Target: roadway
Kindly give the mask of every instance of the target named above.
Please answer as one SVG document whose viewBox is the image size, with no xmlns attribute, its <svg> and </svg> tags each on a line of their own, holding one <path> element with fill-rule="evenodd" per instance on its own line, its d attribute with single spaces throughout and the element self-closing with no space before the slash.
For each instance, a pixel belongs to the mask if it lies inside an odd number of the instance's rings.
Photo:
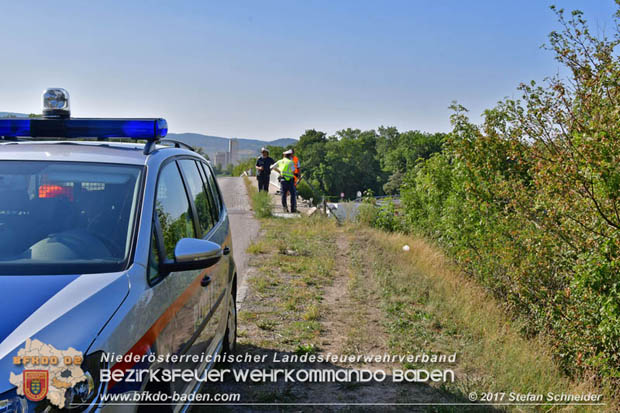
<svg viewBox="0 0 620 413">
<path fill-rule="evenodd" d="M 249 255 L 247 252 L 247 248 L 258 235 L 260 228 L 259 222 L 255 219 L 251 209 L 245 185 L 242 177 L 218 177 L 218 183 L 221 191 L 228 211 L 232 233 L 233 245 L 233 257 L 237 266 L 238 280 L 238 284 L 237 303 L 243 303 L 247 289 L 245 279 L 248 268 Z"/>
</svg>

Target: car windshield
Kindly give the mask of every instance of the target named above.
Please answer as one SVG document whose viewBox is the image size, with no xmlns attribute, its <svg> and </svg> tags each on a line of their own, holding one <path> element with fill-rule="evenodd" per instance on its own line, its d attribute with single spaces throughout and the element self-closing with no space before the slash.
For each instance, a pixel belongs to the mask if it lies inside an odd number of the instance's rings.
<svg viewBox="0 0 620 413">
<path fill-rule="evenodd" d="M 25 161 L 0 161 L 0 274 L 20 275 L 25 274 L 70 274 L 121 271 L 126 264 L 129 256 L 134 218 L 136 213 L 142 168 L 138 166 L 89 163 Z"/>
</svg>

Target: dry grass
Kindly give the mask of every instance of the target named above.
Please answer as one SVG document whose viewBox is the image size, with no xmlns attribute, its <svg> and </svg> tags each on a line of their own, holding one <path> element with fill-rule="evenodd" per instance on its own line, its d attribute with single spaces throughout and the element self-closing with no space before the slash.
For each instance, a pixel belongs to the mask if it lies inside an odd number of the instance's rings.
<svg viewBox="0 0 620 413">
<path fill-rule="evenodd" d="M 382 354 L 457 353 L 456 365 L 446 365 L 458 374 L 455 383 L 444 384 L 437 388 L 412 388 L 402 393 L 400 387 L 386 389 L 371 385 L 361 393 L 355 388 L 340 389 L 332 396 L 345 395 L 365 401 L 376 401 L 383 397 L 385 401 L 439 401 L 445 396 L 452 400 L 465 400 L 469 392 L 512 392 L 545 394 L 549 392 L 579 393 L 596 392 L 592 387 L 569 380 L 554 363 L 547 343 L 541 338 L 527 340 L 519 334 L 520 326 L 506 316 L 501 305 L 476 284 L 459 273 L 436 247 L 422 239 L 376 230 L 353 224 L 340 226 L 322 216 L 289 221 L 277 218 L 262 219 L 263 237 L 247 249 L 254 254 L 255 275 L 248 278 L 250 290 L 240 314 L 240 345 L 254 348 L 307 353 L 330 351 L 342 354 Z M 601 407 L 522 406 L 504 408 L 518 411 L 600 411 Z M 287 388 L 296 401 L 313 401 L 317 394 L 301 388 Z M 430 411 L 458 411 L 433 406 Z M 408 253 L 401 249 L 406 243 L 412 248 Z M 405 368 L 430 367 L 404 364 Z"/>
<path fill-rule="evenodd" d="M 397 352 L 431 351 L 449 353 L 457 352 L 459 379 L 449 390 L 466 395 L 472 391 L 536 393 L 561 392 L 579 394 L 591 392 L 600 393 L 591 385 L 573 382 L 564 375 L 553 360 L 549 346 L 542 337 L 529 340 L 519 334 L 520 327 L 503 312 L 500 304 L 481 288 L 456 270 L 439 249 L 423 239 L 356 226 L 348 231 L 357 248 L 357 259 L 360 277 L 373 277 L 383 290 L 382 303 L 390 330 L 390 347 Z M 567 411 L 600 411 L 602 406 L 571 406 Z M 547 406 L 540 410 L 559 410 L 563 408 Z M 410 245 L 409 253 L 402 250 L 404 245 Z"/>
</svg>

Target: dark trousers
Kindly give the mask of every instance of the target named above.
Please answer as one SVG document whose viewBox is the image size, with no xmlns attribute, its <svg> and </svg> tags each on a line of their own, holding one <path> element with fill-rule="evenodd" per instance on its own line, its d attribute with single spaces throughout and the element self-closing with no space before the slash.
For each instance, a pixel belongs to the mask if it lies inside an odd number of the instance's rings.
<svg viewBox="0 0 620 413">
<path fill-rule="evenodd" d="M 269 190 L 270 175 L 266 175 L 264 176 L 260 175 L 258 176 L 257 177 L 258 183 L 258 187 L 259 191 L 264 191 L 268 192 Z"/>
<path fill-rule="evenodd" d="M 296 211 L 296 190 L 293 179 L 287 180 L 283 179 L 280 181 L 281 185 L 281 194 L 282 206 L 287 209 L 287 191 L 291 196 L 291 211 Z"/>
</svg>

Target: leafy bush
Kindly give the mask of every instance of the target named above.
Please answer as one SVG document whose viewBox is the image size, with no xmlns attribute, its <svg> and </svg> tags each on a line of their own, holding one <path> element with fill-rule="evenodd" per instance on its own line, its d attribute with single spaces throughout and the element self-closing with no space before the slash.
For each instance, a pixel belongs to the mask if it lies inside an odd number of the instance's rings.
<svg viewBox="0 0 620 413">
<path fill-rule="evenodd" d="M 522 101 L 506 99 L 486 112 L 482 126 L 471 125 L 462 106 L 454 105 L 453 131 L 444 142 L 444 151 L 418 164 L 406 174 L 401 192 L 408 229 L 425 233 L 440 241 L 465 271 L 506 301 L 508 309 L 529 320 L 527 334 L 549 331 L 558 357 L 567 371 L 575 373 L 593 371 L 606 386 L 616 392 L 620 389 L 620 177 L 619 158 L 620 114 L 617 103 L 620 96 L 620 59 L 615 50 L 620 41 L 618 32 L 613 40 L 592 37 L 581 12 L 574 12 L 568 20 L 557 11 L 563 32 L 550 34 L 550 48 L 571 73 L 571 80 L 553 78 L 543 87 L 533 83 L 521 85 Z"/>
<path fill-rule="evenodd" d="M 254 158 L 250 158 L 241 162 L 233 167 L 232 172 L 232 176 L 239 176 L 243 174 L 243 172 L 250 171 L 252 171 L 250 173 L 255 175 L 256 173 L 255 167 L 256 163 L 256 159 Z"/>
<path fill-rule="evenodd" d="M 374 226 L 380 229 L 391 232 L 403 230 L 403 226 L 400 218 L 397 214 L 394 203 L 391 199 L 385 199 L 382 203 L 378 209 L 374 223 Z"/>
<path fill-rule="evenodd" d="M 379 204 L 372 196 L 372 191 L 367 191 L 360 206 L 357 208 L 357 221 L 366 225 L 384 230 L 389 232 L 400 231 L 404 229 L 402 217 L 398 215 L 393 200 L 390 198 L 383 199 Z"/>
<path fill-rule="evenodd" d="M 312 187 L 307 183 L 305 179 L 302 179 L 297 186 L 297 193 L 302 199 L 307 200 L 313 199 L 313 204 L 318 205 L 322 198 L 320 194 L 316 192 L 314 192 Z"/>
<path fill-rule="evenodd" d="M 378 209 L 373 203 L 364 202 L 360 204 L 358 209 L 357 218 L 358 222 L 362 223 L 369 226 L 374 226 L 378 213 Z"/>
</svg>

